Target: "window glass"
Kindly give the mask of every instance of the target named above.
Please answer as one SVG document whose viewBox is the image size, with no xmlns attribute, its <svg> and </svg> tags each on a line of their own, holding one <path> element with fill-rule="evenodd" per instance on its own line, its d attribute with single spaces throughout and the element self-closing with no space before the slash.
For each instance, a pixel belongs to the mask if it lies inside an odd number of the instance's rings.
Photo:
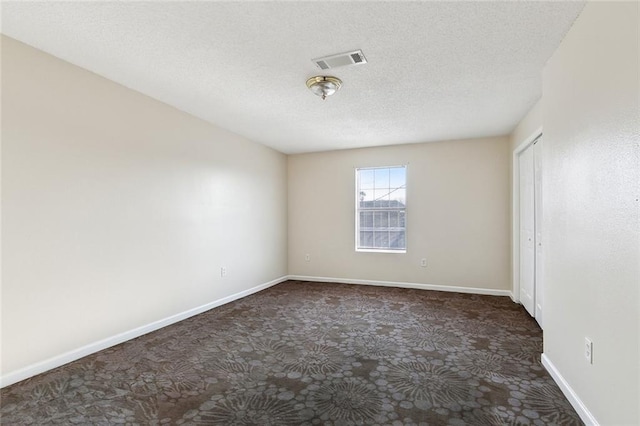
<svg viewBox="0 0 640 426">
<path fill-rule="evenodd" d="M 389 251 L 406 252 L 406 166 L 396 166 L 394 167 L 362 168 L 356 169 L 356 203 L 357 207 L 356 216 L 356 250 L 377 251 Z"/>
</svg>

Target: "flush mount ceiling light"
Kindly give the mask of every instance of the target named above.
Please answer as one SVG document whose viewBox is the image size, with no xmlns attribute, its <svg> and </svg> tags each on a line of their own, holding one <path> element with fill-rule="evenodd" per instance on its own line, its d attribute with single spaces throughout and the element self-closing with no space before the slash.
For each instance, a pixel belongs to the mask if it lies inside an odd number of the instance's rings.
<svg viewBox="0 0 640 426">
<path fill-rule="evenodd" d="M 331 76 L 316 76 L 308 79 L 306 83 L 307 87 L 316 95 L 322 97 L 323 101 L 326 97 L 335 93 L 341 86 L 342 82 L 339 78 Z"/>
</svg>

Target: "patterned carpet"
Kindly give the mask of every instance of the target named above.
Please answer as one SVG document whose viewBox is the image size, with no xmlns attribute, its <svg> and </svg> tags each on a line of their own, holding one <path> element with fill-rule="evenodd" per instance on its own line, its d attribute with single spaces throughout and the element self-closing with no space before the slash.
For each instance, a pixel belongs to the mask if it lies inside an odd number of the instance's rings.
<svg viewBox="0 0 640 426">
<path fill-rule="evenodd" d="M 538 325 L 509 298 L 390 288 L 290 281 L 264 291 L 88 357 L 1 390 L 1 423 L 8 425 L 35 424 L 256 425 L 578 425 L 582 422 L 540 363 L 542 336 Z"/>
</svg>

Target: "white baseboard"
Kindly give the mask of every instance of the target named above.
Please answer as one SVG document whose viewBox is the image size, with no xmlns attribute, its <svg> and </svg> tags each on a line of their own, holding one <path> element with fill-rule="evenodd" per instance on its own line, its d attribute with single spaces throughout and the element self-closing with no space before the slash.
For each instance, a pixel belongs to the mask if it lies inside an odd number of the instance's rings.
<svg viewBox="0 0 640 426">
<path fill-rule="evenodd" d="M 318 277 L 311 276 L 289 275 L 290 280 L 326 282 L 380 286 L 404 288 L 440 291 L 475 294 L 501 296 L 509 296 L 513 300 L 512 292 L 508 290 L 487 289 L 485 288 L 450 286 L 417 283 L 382 281 L 344 278 Z"/>
<path fill-rule="evenodd" d="M 545 354 L 543 352 L 541 359 L 543 365 L 558 385 L 561 390 L 578 414 L 584 423 L 588 426 L 599 426 L 598 422 L 558 370 Z"/>
<path fill-rule="evenodd" d="M 5 387 L 28 378 L 58 367 L 86 356 L 135 338 L 202 313 L 209 310 L 255 293 L 280 283 L 287 280 L 288 276 L 284 276 L 271 281 L 203 305 L 171 316 L 87 345 L 23 368 L 0 377 L 0 388 Z"/>
</svg>

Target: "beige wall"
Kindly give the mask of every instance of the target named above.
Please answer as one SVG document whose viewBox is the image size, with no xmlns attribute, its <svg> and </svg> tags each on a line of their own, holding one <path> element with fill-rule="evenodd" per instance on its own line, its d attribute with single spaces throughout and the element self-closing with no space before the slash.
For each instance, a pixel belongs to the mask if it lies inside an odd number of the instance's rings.
<svg viewBox="0 0 640 426">
<path fill-rule="evenodd" d="M 603 425 L 640 425 L 640 210 L 638 201 L 640 197 L 639 96 L 638 3 L 589 2 L 545 68 L 542 104 L 544 131 L 543 160 L 545 177 L 543 187 L 545 250 L 545 316 L 544 354 L 575 392 L 598 422 Z M 594 341 L 593 366 L 583 356 L 585 335 Z"/>
<path fill-rule="evenodd" d="M 509 290 L 510 235 L 509 228 L 509 139 L 495 138 L 347 150 L 289 156 L 289 272 L 294 275 L 361 280 L 369 280 Z M 407 203 L 407 254 L 354 252 L 355 167 L 408 164 Z M 422 268 L 419 261 L 427 257 L 428 267 Z M 310 254 L 311 262 L 305 262 L 305 254 Z"/>
<path fill-rule="evenodd" d="M 286 183 L 286 157 L 128 89 L 13 40 L 2 37 L 2 375 L 8 374 L 27 366 L 273 280 L 287 274 Z M 220 266 L 228 267 L 228 277 L 220 277 Z"/>
</svg>

